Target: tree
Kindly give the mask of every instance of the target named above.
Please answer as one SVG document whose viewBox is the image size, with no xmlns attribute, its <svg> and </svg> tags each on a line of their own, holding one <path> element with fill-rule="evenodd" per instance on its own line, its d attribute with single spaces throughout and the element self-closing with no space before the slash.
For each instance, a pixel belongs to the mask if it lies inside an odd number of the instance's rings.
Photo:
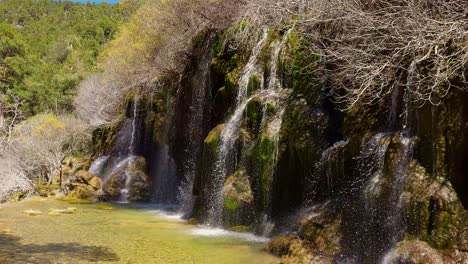
<svg viewBox="0 0 468 264">
<path fill-rule="evenodd" d="M 16 29 L 5 23 L 0 23 L 0 92 L 6 93 L 10 89 L 21 82 L 23 80 L 25 72 L 26 64 L 25 56 L 28 48 L 24 40 Z"/>
</svg>

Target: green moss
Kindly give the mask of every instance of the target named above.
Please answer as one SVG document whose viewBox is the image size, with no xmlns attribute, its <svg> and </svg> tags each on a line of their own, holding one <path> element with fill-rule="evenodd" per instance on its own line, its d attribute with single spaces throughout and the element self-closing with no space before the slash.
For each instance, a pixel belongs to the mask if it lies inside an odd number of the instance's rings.
<svg viewBox="0 0 468 264">
<path fill-rule="evenodd" d="M 248 120 L 248 125 L 249 127 L 254 133 L 259 130 L 262 118 L 263 111 L 263 106 L 262 101 L 258 99 L 253 99 L 255 100 L 250 101 L 246 108 L 246 112 Z"/>
<path fill-rule="evenodd" d="M 289 49 L 283 59 L 282 63 L 289 74 L 290 84 L 289 84 L 295 93 L 299 93 L 306 94 L 310 100 L 317 97 L 320 90 L 315 88 L 316 80 L 316 74 L 317 64 L 319 60 L 319 56 L 310 54 L 305 47 L 307 46 L 307 41 L 298 31 L 292 31 L 288 37 Z"/>
<path fill-rule="evenodd" d="M 259 172 L 260 186 L 264 192 L 269 192 L 271 187 L 272 178 L 272 171 L 271 171 L 274 160 L 275 142 L 268 137 L 264 135 L 262 135 L 257 144 L 256 148 L 254 152 L 255 164 L 257 171 Z"/>
<path fill-rule="evenodd" d="M 209 146 L 212 150 L 212 151 L 216 152 L 218 149 L 220 143 L 220 139 L 221 133 L 224 127 L 224 124 L 220 124 L 210 131 L 210 132 L 204 141 L 205 144 Z"/>
<path fill-rule="evenodd" d="M 230 211 L 234 211 L 238 209 L 239 209 L 240 206 L 237 200 L 230 198 L 232 197 L 225 197 L 224 200 L 224 207 L 225 209 Z"/>
</svg>

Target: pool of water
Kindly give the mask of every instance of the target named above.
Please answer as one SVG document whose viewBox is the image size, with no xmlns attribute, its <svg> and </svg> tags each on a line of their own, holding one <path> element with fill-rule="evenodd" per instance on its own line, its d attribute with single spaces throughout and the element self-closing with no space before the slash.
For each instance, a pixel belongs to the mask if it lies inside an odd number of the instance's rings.
<svg viewBox="0 0 468 264">
<path fill-rule="evenodd" d="M 242 234 L 223 230 L 192 226 L 179 219 L 178 215 L 146 206 L 126 204 L 112 204 L 72 205 L 58 200 L 34 198 L 20 203 L 0 205 L 0 263 L 111 263 L 142 264 L 167 263 L 279 263 L 278 259 L 261 252 L 261 248 L 266 240 L 249 234 Z M 53 214 L 50 210 L 59 209 L 66 209 L 72 207 L 77 208 L 72 214 Z M 32 209 L 29 214 L 24 212 Z"/>
</svg>

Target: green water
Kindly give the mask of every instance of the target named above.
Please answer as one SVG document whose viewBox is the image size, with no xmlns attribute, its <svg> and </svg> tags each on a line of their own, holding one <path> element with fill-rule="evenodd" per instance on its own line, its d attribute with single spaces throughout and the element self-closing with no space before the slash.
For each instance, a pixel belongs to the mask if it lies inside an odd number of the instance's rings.
<svg viewBox="0 0 468 264">
<path fill-rule="evenodd" d="M 279 260 L 260 251 L 262 244 L 228 236 L 220 237 L 210 237 L 193 235 L 197 228 L 180 221 L 175 221 L 149 211 L 145 209 L 122 205 L 112 205 L 112 211 L 102 205 L 71 205 L 61 201 L 35 198 L 21 203 L 0 205 L 0 263 L 134 263 L 138 264 L 171 263 L 278 263 Z M 49 215 L 49 209 L 65 209 L 73 206 L 77 209 L 73 214 Z M 30 209 L 42 211 L 40 215 L 32 216 L 23 212 Z"/>
</svg>

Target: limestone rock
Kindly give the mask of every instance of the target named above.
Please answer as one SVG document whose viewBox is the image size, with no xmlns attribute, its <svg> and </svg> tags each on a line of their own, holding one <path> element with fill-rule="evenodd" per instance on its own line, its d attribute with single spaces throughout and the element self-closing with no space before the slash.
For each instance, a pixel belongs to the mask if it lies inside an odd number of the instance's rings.
<svg viewBox="0 0 468 264">
<path fill-rule="evenodd" d="M 385 256 L 384 263 L 391 264 L 424 264 L 428 263 L 437 264 L 445 264 L 442 255 L 436 250 L 430 247 L 430 245 L 422 241 L 414 240 L 412 241 L 406 241 L 400 242 L 394 250 Z"/>
</svg>

